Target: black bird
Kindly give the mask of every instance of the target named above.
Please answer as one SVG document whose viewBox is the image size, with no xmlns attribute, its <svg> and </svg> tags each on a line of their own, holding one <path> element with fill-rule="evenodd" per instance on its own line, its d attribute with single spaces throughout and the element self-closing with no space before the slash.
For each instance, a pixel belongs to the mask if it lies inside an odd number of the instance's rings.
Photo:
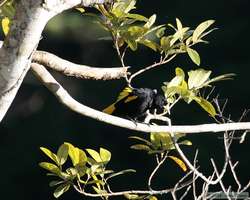
<svg viewBox="0 0 250 200">
<path fill-rule="evenodd" d="M 158 94 L 157 91 L 149 88 L 132 88 L 126 87 L 120 94 L 117 99 L 117 101 L 103 110 L 103 112 L 107 113 L 108 114 L 112 114 L 118 116 L 135 120 L 141 120 L 146 117 L 146 114 L 147 110 L 153 111 L 154 109 L 159 110 L 163 110 L 163 108 L 166 103 L 165 97 L 161 94 Z"/>
</svg>

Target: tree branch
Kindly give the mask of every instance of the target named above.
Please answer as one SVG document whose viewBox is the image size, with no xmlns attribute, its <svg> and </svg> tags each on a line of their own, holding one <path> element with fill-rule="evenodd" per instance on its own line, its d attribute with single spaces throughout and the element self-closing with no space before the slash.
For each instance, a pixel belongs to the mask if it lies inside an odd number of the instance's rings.
<svg viewBox="0 0 250 200">
<path fill-rule="evenodd" d="M 43 30 L 48 21 L 54 16 L 60 13 L 65 10 L 72 8 L 78 5 L 90 5 L 97 2 L 100 3 L 100 0 L 31 0 L 20 0 L 15 2 L 17 3 L 16 8 L 16 12 L 9 32 L 0 51 L 0 121 L 2 120 L 11 104 L 26 74 L 30 67 L 30 63 L 29 59 L 32 53 L 35 49 L 38 44 Z"/>
<path fill-rule="evenodd" d="M 127 68 L 125 67 L 109 68 L 99 68 L 76 64 L 63 59 L 53 54 L 43 51 L 36 51 L 32 57 L 32 62 L 35 62 L 43 65 L 59 72 L 63 73 L 64 75 L 77 77 L 78 78 L 88 79 L 101 80 L 106 80 L 117 79 L 121 78 L 126 77 L 127 72 Z"/>
<path fill-rule="evenodd" d="M 246 130 L 250 129 L 250 122 L 244 122 L 221 124 L 204 124 L 200 125 L 180 126 L 161 126 L 139 123 L 135 123 L 131 121 L 104 113 L 91 108 L 84 105 L 80 103 L 71 97 L 67 91 L 62 87 L 42 65 L 33 62 L 31 66 L 34 73 L 42 82 L 59 100 L 63 104 L 73 111 L 78 113 L 106 123 L 125 128 L 143 132 L 172 132 L 191 133 L 214 132 L 219 132 L 233 130 Z"/>
</svg>

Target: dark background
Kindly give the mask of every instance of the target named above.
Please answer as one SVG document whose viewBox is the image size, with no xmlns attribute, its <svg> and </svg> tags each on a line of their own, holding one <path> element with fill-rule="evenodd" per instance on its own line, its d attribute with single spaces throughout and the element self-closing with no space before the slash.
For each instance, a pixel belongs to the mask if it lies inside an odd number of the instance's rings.
<svg viewBox="0 0 250 200">
<path fill-rule="evenodd" d="M 1 178 L 0 184 L 1 192 L 1 198 L 33 200 L 53 199 L 53 189 L 48 186 L 49 178 L 45 176 L 45 171 L 38 167 L 38 163 L 47 159 L 39 150 L 39 146 L 45 146 L 55 151 L 65 140 L 81 148 L 89 148 L 98 149 L 102 147 L 109 149 L 112 153 L 112 160 L 109 167 L 117 171 L 123 169 L 132 168 L 136 169 L 137 173 L 116 178 L 113 183 L 115 189 L 141 189 L 146 188 L 146 180 L 154 166 L 154 158 L 142 152 L 137 152 L 128 148 L 133 142 L 127 138 L 132 135 L 143 136 L 143 134 L 108 125 L 72 112 L 58 102 L 56 98 L 29 72 L 4 120 L 0 126 L 0 144 L 1 162 L 0 166 Z M 138 12 L 148 16 L 156 13 L 158 17 L 157 23 L 175 23 L 175 17 L 179 18 L 185 26 L 195 27 L 204 20 L 215 19 L 217 29 L 206 38 L 211 42 L 207 45 L 199 45 L 195 47 L 200 53 L 202 61 L 201 67 L 211 69 L 214 75 L 233 72 L 238 76 L 232 81 L 217 83 L 216 94 L 220 94 L 221 99 L 229 99 L 225 115 L 230 113 L 233 120 L 238 120 L 243 110 L 249 108 L 250 91 L 249 86 L 250 61 L 249 50 L 249 38 L 250 32 L 249 23 L 250 13 L 249 15 L 250 2 L 246 0 L 210 1 L 202 1 L 194 0 L 188 1 L 139 1 L 137 6 Z M 102 36 L 106 36 L 105 32 L 97 27 L 92 20 L 88 20 L 77 12 L 66 12 L 51 20 L 43 34 L 43 38 L 40 43 L 38 49 L 48 51 L 73 62 L 94 66 L 105 67 L 120 66 L 116 53 L 110 41 L 97 40 Z M 84 104 L 100 110 L 112 102 L 125 83 L 123 80 L 103 81 L 80 80 L 63 76 L 57 73 L 53 73 L 56 79 L 68 90 L 71 95 Z M 218 135 L 211 134 L 189 135 L 188 140 L 193 141 L 193 146 L 184 149 L 188 156 L 192 159 L 195 149 L 199 148 L 199 154 L 201 169 L 206 174 L 211 172 L 210 156 L 218 162 L 218 167 L 221 167 L 223 160 L 223 144 Z M 137 87 L 144 87 L 159 88 L 163 81 L 169 80 L 174 74 L 175 67 L 181 67 L 187 71 L 196 67 L 186 55 L 181 55 L 172 62 L 162 67 L 144 74 L 134 82 Z M 195 104 L 187 105 L 181 102 L 172 112 L 174 124 L 189 124 L 208 123 L 213 121 Z M 246 142 L 240 145 L 235 141 L 231 152 L 233 160 L 241 160 L 238 169 L 242 184 L 246 184 L 249 180 L 249 139 L 247 136 Z M 155 179 L 155 189 L 172 185 L 184 174 L 173 162 L 169 160 Z M 156 57 L 149 49 L 141 48 L 134 54 L 129 53 L 126 62 L 135 68 L 152 63 Z M 61 197 L 66 200 L 86 199 L 75 192 L 71 191 Z M 233 184 L 232 179 L 228 176 L 225 181 L 226 185 Z M 250 121 L 248 116 L 244 121 Z"/>
</svg>

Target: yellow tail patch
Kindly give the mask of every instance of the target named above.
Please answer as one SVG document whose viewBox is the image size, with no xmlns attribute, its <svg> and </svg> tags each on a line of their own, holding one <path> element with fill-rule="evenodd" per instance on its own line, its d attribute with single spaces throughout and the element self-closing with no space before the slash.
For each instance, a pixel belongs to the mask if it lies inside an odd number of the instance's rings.
<svg viewBox="0 0 250 200">
<path fill-rule="evenodd" d="M 116 102 L 120 100 L 129 95 L 132 91 L 133 90 L 129 87 L 125 87 L 120 93 L 118 97 Z"/>
<path fill-rule="evenodd" d="M 109 106 L 103 110 L 104 113 L 111 114 L 114 112 L 115 108 L 114 104 L 113 104 Z"/>
<path fill-rule="evenodd" d="M 126 103 L 127 103 L 139 97 L 137 96 L 130 96 L 123 102 Z"/>
</svg>

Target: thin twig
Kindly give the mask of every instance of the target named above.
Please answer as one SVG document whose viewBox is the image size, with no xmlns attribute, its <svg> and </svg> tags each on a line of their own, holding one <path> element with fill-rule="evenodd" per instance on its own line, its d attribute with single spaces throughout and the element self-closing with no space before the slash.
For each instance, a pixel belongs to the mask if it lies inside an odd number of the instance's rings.
<svg viewBox="0 0 250 200">
<path fill-rule="evenodd" d="M 139 70 L 133 74 L 129 77 L 128 82 L 131 83 L 132 79 L 139 75 L 139 74 L 144 73 L 144 72 L 149 70 L 155 67 L 165 64 L 169 62 L 175 57 L 176 57 L 176 54 L 175 54 L 173 55 L 169 58 L 169 59 L 158 62 L 148 66 L 140 70 Z"/>
<path fill-rule="evenodd" d="M 161 158 L 160 162 L 158 162 L 157 166 L 156 166 L 150 175 L 148 181 L 148 187 L 151 191 L 152 189 L 151 185 L 152 179 L 153 178 L 155 174 L 158 170 L 160 167 L 165 161 L 168 156 L 167 152 L 162 159 Z"/>
</svg>

